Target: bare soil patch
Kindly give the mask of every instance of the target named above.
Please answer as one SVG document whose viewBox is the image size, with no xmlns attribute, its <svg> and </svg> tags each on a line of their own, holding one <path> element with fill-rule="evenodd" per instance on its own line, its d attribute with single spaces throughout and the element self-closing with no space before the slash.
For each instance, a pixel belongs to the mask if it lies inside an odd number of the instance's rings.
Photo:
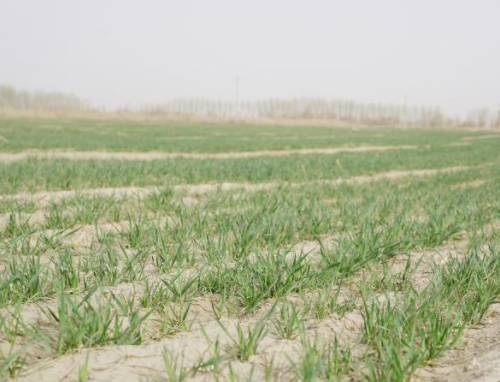
<svg viewBox="0 0 500 382">
<path fill-rule="evenodd" d="M 471 136 L 461 137 L 462 141 L 469 141 L 482 140 L 486 140 L 491 139 L 500 138 L 500 134 L 487 134 L 489 135 Z"/>
<path fill-rule="evenodd" d="M 20 375 L 18 381 L 76 381 L 78 373 L 88 355 L 88 364 L 89 380 L 130 382 L 135 381 L 155 381 L 165 377 L 165 369 L 163 363 L 163 352 L 165 348 L 174 356 L 179 356 L 186 371 L 202 361 L 210 358 L 210 342 L 220 341 L 221 349 L 230 353 L 231 343 L 226 333 L 212 316 L 210 300 L 206 297 L 198 297 L 193 305 L 192 325 L 190 330 L 145 343 L 139 346 L 123 345 L 88 349 L 65 355 L 59 358 L 41 361 Z M 273 380 L 280 381 L 295 380 L 291 362 L 297 362 L 301 355 L 301 338 L 287 339 L 280 339 L 270 326 L 267 334 L 258 347 L 258 353 L 245 362 L 235 360 L 222 362 L 226 365 L 230 362 L 235 375 L 241 380 L 257 381 L 265 380 L 265 364 L 273 359 Z M 353 348 L 354 354 L 362 353 L 364 346 L 361 340 L 363 328 L 363 318 L 356 309 L 339 318 L 335 313 L 318 322 L 313 320 L 306 321 L 306 334 L 321 346 L 331 343 L 334 339 Z M 426 273 L 435 261 L 444 261 L 449 256 L 456 256 L 464 246 L 465 242 L 451 243 L 439 248 L 439 252 L 443 251 L 442 257 L 435 251 L 417 251 L 409 254 L 416 258 L 429 255 L 415 276 L 421 282 L 426 282 Z M 255 314 L 239 319 L 232 317 L 222 317 L 221 322 L 232 336 L 236 335 L 235 329 L 238 322 L 244 327 L 253 327 L 273 305 L 271 301 L 263 305 Z M 212 372 L 203 370 L 195 375 L 190 375 L 185 381 L 212 381 L 215 376 Z M 26 307 L 24 313 L 28 320 L 38 320 L 40 316 L 40 308 L 36 304 Z M 293 248 L 313 253 L 319 250 L 319 243 L 305 242 Z M 219 376 L 219 381 L 229 381 L 228 367 L 225 367 Z M 403 257 L 391 260 L 392 267 L 398 269 L 404 260 Z M 126 290 L 130 285 L 110 287 L 115 290 L 122 287 Z M 500 327 L 500 312 L 496 318 L 496 326 Z M 328 238 L 323 242 L 331 244 L 332 240 Z M 493 354 L 487 354 L 494 364 Z M 425 375 L 427 368 L 418 373 Z M 433 371 L 432 376 L 441 375 Z M 453 381 L 454 379 L 432 379 Z"/>
<path fill-rule="evenodd" d="M 477 179 L 479 180 L 476 180 L 459 184 L 458 184 L 452 187 L 456 189 L 467 188 L 472 188 L 479 187 L 485 184 L 486 182 L 486 181 L 482 179 Z"/>
<path fill-rule="evenodd" d="M 451 147 L 459 147 L 470 146 L 471 144 L 471 142 L 469 141 L 464 141 L 460 142 L 455 142 L 447 144 L 444 146 Z"/>
<path fill-rule="evenodd" d="M 122 160 L 139 160 L 146 161 L 177 158 L 202 159 L 225 159 L 246 158 L 270 156 L 305 155 L 316 154 L 320 154 L 331 155 L 341 153 L 356 153 L 380 151 L 395 150 L 403 150 L 416 149 L 416 146 L 360 146 L 356 147 L 320 148 L 277 150 L 266 150 L 243 152 L 211 153 L 191 153 L 141 152 L 112 152 L 74 151 L 29 151 L 17 153 L 0 153 L 0 162 L 11 162 L 23 160 L 29 158 L 59 158 L 77 160 L 92 160 L 90 159 L 105 160 L 113 159 Z"/>
<path fill-rule="evenodd" d="M 231 182 L 185 185 L 178 185 L 173 187 L 178 191 L 184 192 L 188 194 L 203 194 L 216 191 L 229 191 L 238 189 L 242 189 L 246 191 L 252 191 L 265 190 L 284 185 L 295 187 L 310 184 L 328 184 L 332 185 L 347 184 L 358 184 L 387 179 L 392 180 L 408 177 L 420 177 L 431 176 L 451 172 L 464 171 L 483 166 L 470 167 L 468 166 L 455 166 L 437 169 L 407 170 L 394 170 L 371 175 L 366 175 L 330 180 L 322 180 L 310 182 L 298 183 L 274 182 L 251 184 L 253 183 L 229 183 Z M 23 200 L 30 199 L 35 200 L 41 203 L 49 203 L 52 201 L 66 198 L 70 198 L 80 195 L 90 196 L 95 195 L 120 197 L 121 196 L 134 196 L 141 197 L 157 191 L 162 187 L 153 186 L 151 187 L 129 187 L 107 188 L 88 189 L 78 190 L 48 191 L 37 192 L 32 194 L 24 192 L 12 195 L 6 195 L 0 196 L 0 199 L 12 199 Z"/>
<path fill-rule="evenodd" d="M 457 347 L 448 351 L 442 358 L 437 360 L 427 367 L 419 371 L 416 375 L 415 381 L 435 381 L 446 382 L 465 381 L 488 382 L 500 382 L 500 303 L 491 306 L 483 324 L 479 326 L 467 329 Z"/>
</svg>

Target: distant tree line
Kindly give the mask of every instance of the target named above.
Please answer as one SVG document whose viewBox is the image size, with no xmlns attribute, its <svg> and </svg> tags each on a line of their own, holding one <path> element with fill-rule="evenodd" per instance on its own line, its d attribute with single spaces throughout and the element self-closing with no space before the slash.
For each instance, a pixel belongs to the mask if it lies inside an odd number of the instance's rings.
<svg viewBox="0 0 500 382">
<path fill-rule="evenodd" d="M 90 104 L 73 95 L 59 92 L 43 92 L 41 91 L 35 92 L 19 90 L 9 86 L 0 86 L 0 109 L 29 110 L 58 111 L 83 111 L 90 110 Z"/>
<path fill-rule="evenodd" d="M 155 105 L 144 108 L 141 112 L 152 115 L 169 115 L 191 117 L 209 117 L 227 119 L 257 120 L 261 119 L 310 120 L 319 120 L 343 122 L 350 124 L 382 126 L 415 127 L 443 127 L 447 126 L 464 127 L 481 127 L 500 128 L 500 112 L 492 113 L 486 109 L 476 111 L 469 114 L 466 118 L 450 117 L 445 115 L 439 107 L 377 104 L 379 103 L 363 103 L 344 100 L 329 100 L 313 98 L 279 99 L 271 99 L 262 101 L 244 102 L 217 101 L 197 98 L 195 99 L 178 99 L 162 105 Z"/>
<path fill-rule="evenodd" d="M 500 110 L 493 112 L 486 108 L 471 111 L 463 121 L 461 121 L 461 125 L 465 126 L 480 127 L 486 127 L 491 128 L 500 129 Z"/>
<path fill-rule="evenodd" d="M 264 120 L 301 120 L 321 121 L 354 125 L 408 127 L 457 127 L 500 128 L 500 111 L 493 112 L 486 109 L 477 110 L 470 113 L 465 117 L 451 117 L 444 114 L 439 107 L 398 105 L 356 102 L 345 100 L 330 100 L 315 98 L 276 99 L 236 102 L 196 98 L 188 99 L 176 99 L 164 104 L 147 106 L 139 110 L 122 109 L 107 113 L 102 109 L 98 109 L 74 95 L 56 92 L 31 92 L 0 85 L 0 110 L 31 111 L 55 111 L 104 114 L 124 116 L 148 116 L 156 118 L 206 118 L 253 121 Z"/>
</svg>

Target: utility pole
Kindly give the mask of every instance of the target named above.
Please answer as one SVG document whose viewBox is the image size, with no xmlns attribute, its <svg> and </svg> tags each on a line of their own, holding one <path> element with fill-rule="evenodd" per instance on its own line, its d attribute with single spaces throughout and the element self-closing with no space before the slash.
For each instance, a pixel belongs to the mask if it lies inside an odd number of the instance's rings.
<svg viewBox="0 0 500 382">
<path fill-rule="evenodd" d="M 240 115 L 239 110 L 239 79 L 237 75 L 235 78 L 235 84 L 234 101 L 235 115 L 238 119 Z"/>
</svg>

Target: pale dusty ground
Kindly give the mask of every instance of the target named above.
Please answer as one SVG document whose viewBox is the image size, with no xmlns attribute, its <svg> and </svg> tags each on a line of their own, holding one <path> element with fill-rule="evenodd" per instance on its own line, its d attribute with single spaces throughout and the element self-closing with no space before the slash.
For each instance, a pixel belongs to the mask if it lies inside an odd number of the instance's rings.
<svg viewBox="0 0 500 382">
<path fill-rule="evenodd" d="M 472 188 L 479 187 L 486 183 L 484 180 L 476 180 L 468 182 L 459 184 L 453 187 L 458 189 L 461 188 L 471 187 Z"/>
<path fill-rule="evenodd" d="M 188 368 L 202 359 L 209 359 L 209 354 L 207 340 L 199 328 L 194 328 L 188 332 L 179 333 L 172 337 L 140 346 L 120 346 L 92 349 L 89 353 L 89 381 L 118 381 L 122 382 L 141 381 L 153 381 L 164 376 L 163 369 L 162 351 L 165 346 L 172 352 L 184 358 L 184 366 Z M 299 339 L 291 340 L 277 340 L 271 333 L 261 342 L 258 355 L 254 356 L 247 362 L 233 362 L 232 365 L 237 375 L 241 376 L 242 380 L 250 374 L 252 364 L 256 365 L 252 380 L 257 381 L 264 380 L 263 363 L 273 358 L 276 371 L 275 381 L 290 379 L 289 359 L 297 359 L 299 355 L 300 343 Z M 76 381 L 75 376 L 85 359 L 87 352 L 83 351 L 78 353 L 65 356 L 46 364 L 42 364 L 36 369 L 21 377 L 18 381 Z M 341 322 L 332 317 L 309 329 L 308 334 L 320 338 L 325 341 L 332 340 L 335 334 L 346 335 L 350 332 L 357 333 L 360 323 L 360 317 L 354 313 Z M 202 325 L 212 341 L 219 338 L 223 348 L 229 346 L 227 336 L 216 322 L 206 322 Z M 193 377 L 189 377 L 187 381 L 213 381 L 213 374 L 203 372 Z M 221 321 L 234 336 L 237 319 L 226 318 Z M 257 321 L 254 317 L 242 321 L 242 325 L 253 325 Z M 226 376 L 220 380 L 228 380 Z"/>
<path fill-rule="evenodd" d="M 307 184 L 332 184 L 330 185 L 364 183 L 386 179 L 391 180 L 409 177 L 419 177 L 430 176 L 450 172 L 465 171 L 478 167 L 457 166 L 438 169 L 406 170 L 396 170 L 369 175 L 356 176 L 347 178 L 342 178 L 331 180 L 322 180 L 305 183 L 297 183 L 275 182 L 251 184 L 252 183 L 229 183 L 207 184 L 180 185 L 173 187 L 177 190 L 185 192 L 189 194 L 202 194 L 218 190 L 225 191 L 239 189 L 243 189 L 247 191 L 255 191 L 268 189 L 284 185 L 293 186 L 299 186 Z M 78 195 L 125 196 L 136 196 L 140 197 L 158 191 L 159 187 L 122 187 L 118 188 L 109 188 L 87 189 L 75 191 L 71 190 L 56 191 L 50 192 L 37 192 L 33 194 L 23 192 L 13 195 L 6 195 L 0 196 L 0 198 L 11 199 L 30 199 L 42 203 L 50 203 L 50 201 L 74 197 Z"/>
<path fill-rule="evenodd" d="M 164 347 L 183 358 L 183 366 L 188 368 L 200 361 L 209 358 L 209 341 L 220 340 L 223 349 L 229 349 L 231 344 L 223 330 L 213 318 L 208 297 L 196 298 L 190 317 L 194 321 L 190 330 L 137 346 L 113 346 L 84 350 L 46 361 L 42 361 L 28 371 L 21 374 L 19 381 L 77 381 L 77 373 L 89 355 L 89 381 L 117 381 L 121 382 L 154 381 L 164 377 L 162 354 Z M 491 308 L 484 326 L 467 330 L 460 344 L 430 366 L 418 371 L 415 381 L 473 381 L 496 382 L 500 376 L 500 340 L 497 335 L 500 328 L 500 304 Z M 232 367 L 241 380 L 246 380 L 254 366 L 252 381 L 264 380 L 264 364 L 274 358 L 274 381 L 285 381 L 291 378 L 290 362 L 299 359 L 301 345 L 299 339 L 281 340 L 270 330 L 259 346 L 258 353 L 247 362 L 232 361 Z M 353 311 L 340 319 L 334 314 L 319 322 L 307 321 L 307 335 L 317 339 L 320 344 L 325 344 L 337 337 L 341 343 L 348 344 L 361 354 L 364 346 L 360 343 L 363 321 L 359 313 Z M 446 244 L 436 250 L 411 252 L 410 256 L 416 261 L 423 259 L 414 276 L 418 285 L 424 286 L 428 281 L 428 272 L 433 262 L 443 263 L 451 256 L 462 256 L 467 241 Z M 253 326 L 271 307 L 271 301 L 254 314 L 239 320 L 243 326 Z M 27 321 L 40 320 L 38 305 L 30 304 L 23 309 L 23 315 Z M 295 246 L 295 250 L 316 253 L 319 249 L 319 243 L 305 242 Z M 186 381 L 213 381 L 213 374 L 201 372 L 195 376 L 188 377 Z M 226 317 L 221 321 L 233 336 L 237 318 Z M 396 271 L 404 266 L 406 255 L 391 260 L 392 268 Z M 116 293 L 130 291 L 130 284 L 110 287 Z M 227 370 L 222 372 L 220 381 L 228 381 Z M 327 237 L 322 244 L 330 245 L 334 240 Z M 204 328 L 209 340 L 203 334 L 200 325 Z M 358 277 L 362 280 L 363 272 Z"/>
<path fill-rule="evenodd" d="M 201 297 L 196 299 L 191 312 L 193 323 L 191 330 L 146 343 L 140 346 L 114 346 L 84 350 L 39 363 L 20 375 L 19 381 L 77 381 L 77 374 L 87 355 L 89 356 L 89 381 L 153 381 L 165 377 L 162 355 L 164 347 L 184 358 L 184 366 L 189 367 L 203 359 L 209 358 L 209 344 L 200 328 L 201 323 L 212 342 L 219 337 L 223 350 L 231 345 L 227 336 L 213 318 L 209 298 Z M 469 381 L 498 382 L 500 378 L 500 304 L 492 306 L 484 325 L 467 330 L 461 342 L 443 357 L 416 374 L 415 381 Z M 258 355 L 252 357 L 249 362 L 232 362 L 233 368 L 244 382 L 249 375 L 254 364 L 253 381 L 264 380 L 264 364 L 273 357 L 276 373 L 272 380 L 285 381 L 291 379 L 290 362 L 299 358 L 300 340 L 280 340 L 271 329 L 260 345 Z M 312 338 L 316 337 L 320 343 L 327 343 L 337 337 L 343 343 L 362 348 L 359 342 L 362 326 L 362 317 L 354 310 L 341 320 L 334 314 L 319 322 L 308 322 L 307 332 Z M 409 254 L 416 259 L 426 259 L 414 276 L 419 287 L 428 283 L 428 270 L 432 260 L 441 263 L 451 256 L 462 256 L 466 242 L 460 241 L 455 243 L 449 243 L 436 250 L 415 252 Z M 367 182 L 384 179 L 397 179 L 410 176 L 428 176 L 455 171 L 469 170 L 471 167 L 452 167 L 435 170 L 393 171 L 373 175 L 326 181 L 333 184 Z M 251 184 L 224 183 L 220 184 L 177 186 L 189 194 L 201 194 L 221 189 L 226 190 L 239 189 L 256 190 L 274 187 L 279 183 Z M 77 193 L 111 195 L 146 195 L 158 188 L 124 188 L 88 190 Z M 308 253 L 313 260 L 320 248 L 317 242 L 309 241 L 294 245 L 293 253 Z M 30 197 L 44 201 L 53 198 L 73 197 L 74 191 L 61 192 L 17 195 L 16 197 Z M 254 325 L 272 305 L 270 301 L 256 313 L 241 320 L 243 326 Z M 75 234 L 87 247 L 92 241 L 94 226 L 85 226 Z M 38 304 L 26 306 L 23 312 L 27 321 L 40 320 Z M 213 374 L 201 372 L 193 377 L 188 377 L 186 381 L 213 381 Z M 231 317 L 222 318 L 223 323 L 233 335 L 237 320 Z M 403 267 L 406 257 L 396 257 L 391 262 L 393 269 L 397 271 Z M 131 290 L 130 284 L 112 287 L 114 293 L 124 293 Z M 123 227 L 121 223 L 103 225 L 102 228 L 113 230 Z M 36 212 L 32 222 L 44 222 L 43 213 Z M 323 245 L 334 245 L 334 237 L 323 238 Z M 0 228 L 9 219 L 7 214 L 0 217 Z M 222 373 L 221 381 L 228 381 L 227 369 Z"/>
<path fill-rule="evenodd" d="M 462 138 L 463 141 L 485 140 L 491 139 L 500 138 L 500 134 L 496 133 L 495 134 L 491 134 L 478 136 L 467 136 Z"/>
<path fill-rule="evenodd" d="M 461 381 L 466 382 L 470 381 L 483 382 L 496 382 L 500 381 L 500 303 L 491 306 L 483 325 L 467 330 L 456 348 L 449 350 L 442 358 L 437 360 L 431 365 L 419 371 L 416 376 L 415 381 L 450 382 Z"/>
<path fill-rule="evenodd" d="M 232 346 L 227 336 L 213 317 L 210 300 L 204 296 L 195 299 L 190 315 L 192 322 L 191 330 L 138 346 L 112 346 L 82 351 L 55 359 L 41 362 L 19 377 L 19 381 L 77 381 L 76 374 L 89 353 L 89 381 L 156 381 L 158 377 L 164 377 L 162 354 L 164 347 L 184 358 L 184 365 L 187 369 L 201 360 L 209 358 L 209 343 L 200 328 L 200 324 L 212 342 L 219 338 L 223 349 L 227 350 Z M 259 346 L 259 354 L 253 357 L 247 362 L 232 362 L 235 372 L 243 378 L 249 375 L 252 363 L 256 365 L 253 376 L 254 381 L 263 380 L 264 376 L 263 364 L 273 357 L 276 370 L 275 381 L 291 379 L 290 360 L 296 360 L 300 355 L 301 342 L 298 338 L 291 340 L 280 340 L 271 329 Z M 334 315 L 320 322 L 309 321 L 307 325 L 307 334 L 312 338 L 317 338 L 320 344 L 326 344 L 336 337 L 342 342 L 357 343 L 362 324 L 361 316 L 355 312 L 351 312 L 341 320 Z M 25 323 L 44 325 L 45 320 L 40 308 L 47 306 L 54 306 L 54 302 L 50 300 L 43 303 L 26 304 L 20 312 Z M 271 300 L 256 313 L 239 321 L 244 326 L 253 326 L 272 306 Z M 294 246 L 294 253 L 304 252 L 313 254 L 319 251 L 319 244 L 314 242 L 304 242 Z M 131 292 L 131 284 L 123 284 L 105 288 L 116 294 Z M 235 336 L 236 318 L 226 317 L 221 322 Z M 209 373 L 201 373 L 186 380 L 191 381 L 213 381 L 213 375 Z M 332 244 L 332 238 L 325 238 L 323 244 Z M 36 352 L 29 356 L 36 358 Z M 221 380 L 228 380 L 223 376 Z"/>
<path fill-rule="evenodd" d="M 416 149 L 416 146 L 361 146 L 357 147 L 322 148 L 277 150 L 267 150 L 244 152 L 212 153 L 176 153 L 154 152 L 117 152 L 67 151 L 29 151 L 18 153 L 0 153 L 0 162 L 12 162 L 34 157 L 39 158 L 56 158 L 88 160 L 93 159 L 104 160 L 108 159 L 131 160 L 156 160 L 176 158 L 207 159 L 224 159 L 245 158 L 271 156 L 305 155 L 316 154 L 325 154 L 329 155 L 341 153 L 354 153 L 380 151 Z"/>
<path fill-rule="evenodd" d="M 21 375 L 20 381 L 76 381 L 76 374 L 89 353 L 89 381 L 151 381 L 163 376 L 162 350 L 165 346 L 176 354 L 184 357 L 184 366 L 188 368 L 203 358 L 208 358 L 208 342 L 199 327 L 200 322 L 211 340 L 219 338 L 224 348 L 231 346 L 227 336 L 213 319 L 211 313 L 210 302 L 207 298 L 201 297 L 196 299 L 192 312 L 193 325 L 190 331 L 184 332 L 139 346 L 114 346 L 85 350 L 47 361 L 43 361 Z M 500 374 L 497 356 L 500 351 L 500 342 L 494 334 L 500 329 L 500 317 L 497 306 L 493 308 L 484 327 L 468 331 L 459 346 L 442 359 L 418 373 L 418 380 L 451 381 L 462 379 L 471 380 L 481 375 L 482 381 L 494 381 Z M 259 347 L 259 354 L 251 358 L 249 363 L 233 362 L 232 366 L 237 374 L 243 379 L 250 375 L 252 364 L 256 365 L 252 380 L 262 380 L 264 376 L 263 364 L 273 357 L 276 371 L 275 380 L 289 380 L 291 376 L 289 360 L 299 359 L 300 340 L 280 340 L 271 330 Z M 340 319 L 333 315 L 320 322 L 308 322 L 308 334 L 325 342 L 331 341 L 335 336 L 355 347 L 360 345 L 359 340 L 362 329 L 362 319 L 358 313 L 352 311 L 347 317 Z M 416 260 L 425 259 L 414 276 L 417 287 L 423 287 L 428 281 L 428 268 L 433 262 L 442 263 L 450 256 L 461 256 L 467 241 L 446 244 L 436 250 L 412 252 L 411 256 Z M 41 304 L 27 304 L 21 312 L 26 322 L 40 322 L 43 326 L 43 320 L 40 316 L 39 305 L 51 305 L 51 301 Z M 307 241 L 293 246 L 292 253 L 308 253 L 312 260 L 321 248 L 317 242 Z M 254 325 L 270 306 L 270 302 L 255 314 L 242 320 L 242 325 Z M 107 288 L 116 294 L 130 292 L 132 284 L 124 284 Z M 406 257 L 402 256 L 392 259 L 392 267 L 396 272 L 404 267 Z M 211 374 L 202 372 L 193 377 L 188 377 L 188 381 L 212 381 Z M 236 318 L 226 318 L 222 321 L 233 334 L 237 322 Z M 334 245 L 335 237 L 324 237 L 321 242 L 326 246 Z M 90 231 L 94 227 L 84 226 L 81 234 L 92 236 Z M 103 225 L 100 227 L 114 229 L 122 224 Z M 222 381 L 228 380 L 223 372 Z M 359 274 L 360 282 L 363 275 Z"/>
<path fill-rule="evenodd" d="M 471 142 L 469 141 L 464 141 L 460 142 L 456 142 L 448 144 L 446 145 L 449 147 L 457 147 L 470 146 L 471 144 Z"/>
</svg>

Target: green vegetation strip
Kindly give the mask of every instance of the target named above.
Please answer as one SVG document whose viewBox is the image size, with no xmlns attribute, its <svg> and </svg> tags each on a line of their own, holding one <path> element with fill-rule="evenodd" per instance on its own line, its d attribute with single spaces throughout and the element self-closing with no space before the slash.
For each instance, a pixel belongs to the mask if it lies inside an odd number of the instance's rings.
<svg viewBox="0 0 500 382">
<path fill-rule="evenodd" d="M 174 184 L 209 182 L 302 182 L 375 173 L 385 171 L 477 165 L 500 160 L 497 141 L 480 140 L 469 146 L 441 146 L 440 150 L 423 148 L 410 151 L 279 158 L 256 158 L 203 162 L 180 159 L 154 162 L 69 162 L 58 160 L 34 160 L 0 165 L 2 193 L 41 190 L 133 185 L 163 185 L 159 191 L 141 197 L 125 196 L 79 195 L 41 205 L 27 201 L 7 200 L 0 208 L 5 217 L 0 233 L 0 377 L 18 377 L 42 358 L 46 360 L 83 349 L 104 346 L 135 345 L 166 338 L 174 339 L 177 332 L 195 330 L 193 306 L 202 298 L 212 304 L 208 320 L 217 326 L 221 339 L 210 339 L 202 325 L 210 354 L 193 364 L 184 365 L 182 357 L 166 347 L 161 358 L 168 378 L 179 381 L 204 373 L 225 380 L 237 380 L 236 364 L 250 363 L 260 379 L 310 381 L 360 380 L 371 381 L 405 381 L 457 343 L 464 330 L 483 321 L 490 306 L 500 297 L 499 219 L 500 171 L 498 164 L 415 179 L 380 180 L 362 184 L 324 184 L 284 185 L 264 190 L 217 190 L 199 195 L 186 195 Z M 275 341 L 290 341 L 300 346 L 299 354 L 289 354 L 290 364 L 275 366 L 272 360 L 260 358 L 263 344 L 271 332 Z M 352 337 L 314 337 L 312 328 L 330 319 L 343 324 L 350 314 L 360 318 Z M 419 262 L 414 252 L 447 251 L 453 242 L 460 242 L 460 251 L 448 254 L 447 262 L 431 265 L 428 257 Z M 55 145 L 63 144 L 81 125 L 76 121 Z M 425 139 L 434 138 L 438 144 L 445 144 L 440 132 L 425 132 Z M 88 235 L 88 246 L 78 246 L 74 239 L 80 233 Z M 83 379 L 92 367 L 86 360 L 79 374 Z M 38 306 L 41 316 L 29 317 L 29 312 Z M 88 135 L 81 145 L 96 145 Z M 145 137 L 137 144 L 154 145 Z M 132 145 L 127 138 L 116 144 Z M 127 133 L 140 134 L 129 125 Z M 223 324 L 229 316 L 234 327 Z M 363 131 L 357 138 L 366 139 L 368 133 Z M 241 126 L 233 134 L 243 134 Z"/>
<path fill-rule="evenodd" d="M 127 161 L 111 160 L 101 161 L 89 160 L 33 159 L 17 162 L 0 164 L 0 194 L 6 195 L 24 191 L 33 192 L 43 190 L 74 190 L 90 188 L 135 186 L 163 186 L 179 184 L 189 184 L 235 182 L 239 183 L 298 182 L 345 178 L 360 175 L 369 175 L 394 170 L 435 169 L 458 166 L 471 166 L 500 162 L 500 152 L 498 146 L 487 141 L 481 141 L 477 146 L 453 147 L 445 147 L 439 150 L 423 149 L 404 151 L 388 151 L 372 153 L 343 153 L 336 155 L 312 155 L 285 157 L 270 157 L 218 160 L 196 160 L 183 158 L 155 161 Z"/>
<path fill-rule="evenodd" d="M 29 149 L 44 150 L 52 149 L 86 151 L 133 151 L 196 152 L 216 152 L 293 149 L 321 147 L 337 147 L 345 145 L 407 145 L 446 144 L 452 142 L 460 142 L 464 137 L 485 135 L 489 132 L 447 131 L 440 130 L 398 129 L 374 129 L 358 130 L 342 128 L 314 126 L 264 126 L 178 123 L 172 122 L 109 121 L 47 119 L 43 120 L 27 119 L 0 119 L 0 134 L 4 139 L 0 140 L 0 152 L 17 152 Z"/>
</svg>

